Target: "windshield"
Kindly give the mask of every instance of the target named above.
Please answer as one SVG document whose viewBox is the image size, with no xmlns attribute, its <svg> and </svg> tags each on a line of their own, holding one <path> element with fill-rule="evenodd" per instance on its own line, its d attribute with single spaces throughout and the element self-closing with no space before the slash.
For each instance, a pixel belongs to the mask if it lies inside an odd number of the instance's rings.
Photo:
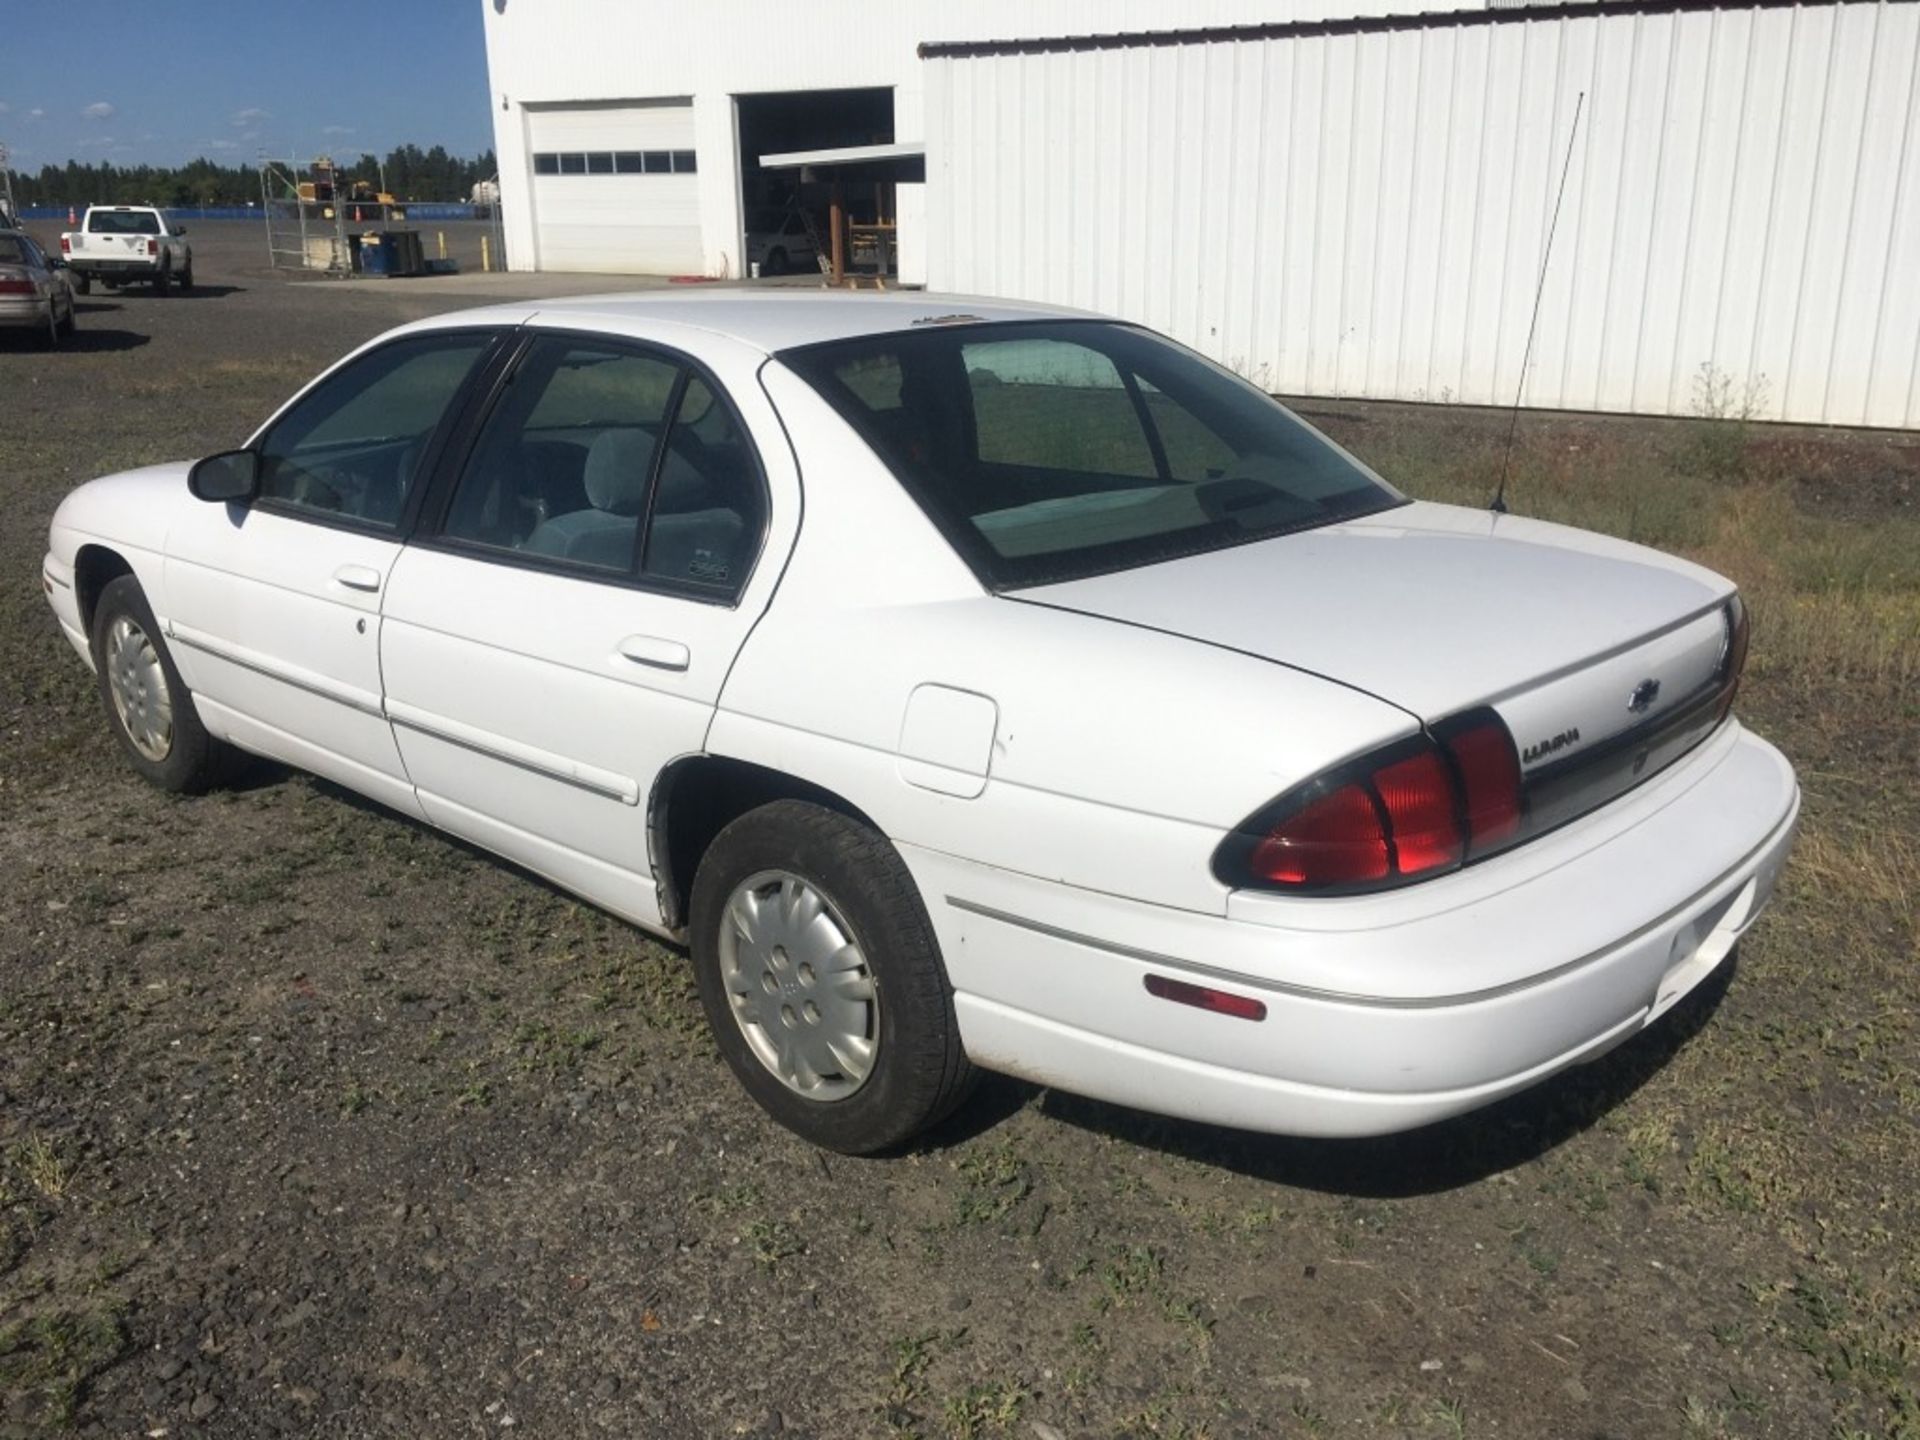
<svg viewBox="0 0 1920 1440">
<path fill-rule="evenodd" d="M 154 212 L 126 211 L 91 211 L 88 216 L 87 227 L 90 233 L 152 235 L 161 233 L 158 218 Z"/>
<path fill-rule="evenodd" d="M 780 355 L 861 433 L 988 586 L 1004 589 L 1080 578 L 1333 523 L 1404 503 L 1404 498 L 1257 388 L 1167 340 L 1130 326 L 1098 321 L 945 325 L 805 347 Z"/>
</svg>

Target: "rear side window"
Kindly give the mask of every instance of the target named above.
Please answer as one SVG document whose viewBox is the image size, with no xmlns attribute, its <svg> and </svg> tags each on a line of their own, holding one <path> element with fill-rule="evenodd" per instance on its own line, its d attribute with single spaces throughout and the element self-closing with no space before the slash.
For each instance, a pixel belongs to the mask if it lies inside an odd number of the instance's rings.
<svg viewBox="0 0 1920 1440">
<path fill-rule="evenodd" d="M 702 375 L 668 355 L 590 339 L 544 336 L 532 344 L 515 370 L 513 381 L 484 424 L 441 526 L 442 537 L 530 563 L 606 577 L 639 577 L 665 588 L 725 599 L 739 591 L 757 554 L 766 519 L 766 501 L 757 458 L 732 411 Z"/>
<path fill-rule="evenodd" d="M 810 383 L 863 435 L 986 585 L 1003 589 L 1080 578 L 1337 522 L 1405 503 L 1398 493 L 1255 387 L 1173 343 L 1131 326 L 1089 321 L 945 325 L 784 351 L 780 358 Z"/>
</svg>

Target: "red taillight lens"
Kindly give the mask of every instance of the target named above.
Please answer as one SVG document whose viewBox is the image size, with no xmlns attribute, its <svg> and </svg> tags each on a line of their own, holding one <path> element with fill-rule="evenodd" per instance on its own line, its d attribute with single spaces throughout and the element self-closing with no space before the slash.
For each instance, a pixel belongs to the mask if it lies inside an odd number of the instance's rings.
<svg viewBox="0 0 1920 1440">
<path fill-rule="evenodd" d="M 1353 885 L 1388 877 L 1390 858 L 1387 834 L 1371 794 L 1359 783 L 1350 783 L 1328 792 L 1273 828 L 1254 847 L 1249 864 L 1256 878 L 1281 886 Z"/>
<path fill-rule="evenodd" d="M 1516 747 L 1502 719 L 1489 708 L 1458 716 L 1419 736 L 1350 763 L 1288 794 L 1237 828 L 1215 855 L 1214 872 L 1225 884 L 1317 893 L 1355 893 L 1383 889 L 1450 871 L 1519 837 L 1524 823 L 1525 802 Z"/>
<path fill-rule="evenodd" d="M 71 249 L 71 239 L 66 235 L 62 235 L 60 239 L 60 248 L 63 253 L 70 253 Z"/>
<path fill-rule="evenodd" d="M 1505 725 L 1493 716 L 1469 722 L 1441 736 L 1454 763 L 1464 789 L 1468 846 L 1476 854 L 1517 834 L 1521 823 L 1521 779 L 1517 753 Z"/>
<path fill-rule="evenodd" d="M 36 289 L 33 283 L 27 280 L 5 279 L 0 281 L 0 294 L 11 295 L 31 295 L 36 293 Z"/>
<path fill-rule="evenodd" d="M 1445 761 L 1436 750 L 1426 749 L 1374 771 L 1372 782 L 1387 813 L 1398 874 L 1412 876 L 1455 865 L 1461 860 L 1464 848 L 1457 812 L 1457 795 Z"/>
<path fill-rule="evenodd" d="M 153 239 L 149 239 L 146 243 L 146 253 L 151 256 L 158 255 L 159 251 L 159 246 L 157 240 Z"/>
</svg>

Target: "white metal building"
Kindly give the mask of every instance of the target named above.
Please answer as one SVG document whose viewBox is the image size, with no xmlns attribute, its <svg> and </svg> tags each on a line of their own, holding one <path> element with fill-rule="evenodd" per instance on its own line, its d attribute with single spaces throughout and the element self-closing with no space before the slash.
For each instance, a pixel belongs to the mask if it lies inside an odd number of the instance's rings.
<svg viewBox="0 0 1920 1440">
<path fill-rule="evenodd" d="M 1910 0 L 1719 4 L 1704 0 L 1612 0 L 1545 6 L 1183 0 L 999 0 L 816 10 L 722 0 L 694 12 L 615 0 L 487 0 L 488 36 L 510 260 L 517 267 L 739 274 L 757 155 L 818 145 L 925 141 L 924 230 L 914 248 L 933 287 L 1083 305 L 1153 324 L 1282 392 L 1509 404 L 1521 385 L 1528 405 L 1667 414 L 1726 405 L 1776 419 L 1920 427 L 1920 3 Z M 1529 362 L 1522 363 L 1561 177 L 1566 183 Z M 900 197 L 903 253 L 921 197 Z"/>
</svg>

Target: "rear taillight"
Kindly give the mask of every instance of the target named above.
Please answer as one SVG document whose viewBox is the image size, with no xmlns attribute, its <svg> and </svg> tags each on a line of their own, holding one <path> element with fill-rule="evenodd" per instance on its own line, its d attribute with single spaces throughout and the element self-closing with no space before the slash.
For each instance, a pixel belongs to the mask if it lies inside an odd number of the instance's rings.
<svg viewBox="0 0 1920 1440">
<path fill-rule="evenodd" d="M 159 253 L 159 245 L 157 239 L 148 239 L 146 243 L 146 253 L 150 256 L 157 256 Z"/>
<path fill-rule="evenodd" d="M 1295 789 L 1237 829 L 1215 854 L 1214 871 L 1224 883 L 1300 893 L 1358 893 L 1389 888 L 1450 871 L 1514 838 L 1522 825 L 1522 800 L 1518 756 L 1505 724 L 1489 709 L 1455 718 L 1427 734 L 1393 745 Z"/>
<path fill-rule="evenodd" d="M 32 295 L 37 293 L 35 285 L 30 280 L 14 279 L 0 279 L 0 295 Z"/>
<path fill-rule="evenodd" d="M 63 253 L 71 253 L 71 241 L 69 236 L 63 234 L 60 239 L 60 248 Z"/>
<path fill-rule="evenodd" d="M 1720 714 L 1723 718 L 1730 710 L 1736 696 L 1747 658 L 1750 638 L 1750 622 L 1748 612 L 1737 593 L 1729 602 L 1725 612 L 1728 634 L 1720 672 L 1721 693 Z"/>
</svg>

